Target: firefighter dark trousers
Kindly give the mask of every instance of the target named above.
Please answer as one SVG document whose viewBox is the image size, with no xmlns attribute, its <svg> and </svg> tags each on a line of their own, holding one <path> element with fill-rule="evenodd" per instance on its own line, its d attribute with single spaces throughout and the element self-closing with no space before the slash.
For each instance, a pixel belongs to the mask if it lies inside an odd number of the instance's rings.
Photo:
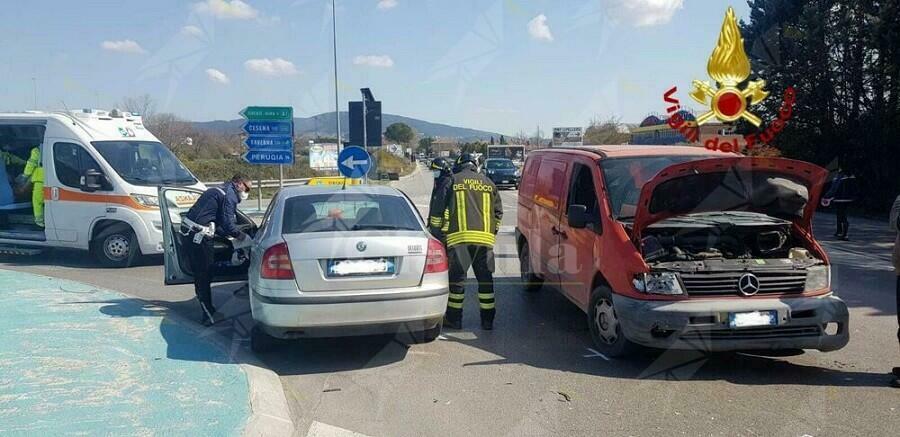
<svg viewBox="0 0 900 437">
<path fill-rule="evenodd" d="M 482 320 L 494 321 L 495 312 L 494 283 L 493 285 L 494 258 L 493 249 L 489 247 L 476 245 L 460 244 L 449 249 L 449 298 L 446 316 L 449 321 L 461 321 L 462 311 L 465 294 L 465 281 L 470 267 L 472 268 L 476 277 L 478 284 L 477 290 L 480 310 Z"/>
<path fill-rule="evenodd" d="M 195 293 L 199 302 L 203 304 L 212 311 L 211 280 L 211 273 L 214 261 L 213 240 L 209 238 L 203 238 L 199 245 L 192 242 L 195 232 L 190 232 L 184 240 L 188 250 L 189 259 L 194 279 L 194 283 Z"/>
</svg>

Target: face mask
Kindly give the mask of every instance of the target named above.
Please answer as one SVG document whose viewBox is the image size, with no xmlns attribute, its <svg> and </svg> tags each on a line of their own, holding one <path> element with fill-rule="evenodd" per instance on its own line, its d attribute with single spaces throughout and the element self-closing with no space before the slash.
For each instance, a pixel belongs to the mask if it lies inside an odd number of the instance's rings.
<svg viewBox="0 0 900 437">
<path fill-rule="evenodd" d="M 247 200 L 249 196 L 249 193 L 245 191 L 241 191 L 239 194 L 240 199 L 243 201 L 243 200 Z"/>
<path fill-rule="evenodd" d="M 433 170 L 433 177 L 434 179 L 438 179 L 440 176 L 442 172 L 439 170 Z"/>
</svg>

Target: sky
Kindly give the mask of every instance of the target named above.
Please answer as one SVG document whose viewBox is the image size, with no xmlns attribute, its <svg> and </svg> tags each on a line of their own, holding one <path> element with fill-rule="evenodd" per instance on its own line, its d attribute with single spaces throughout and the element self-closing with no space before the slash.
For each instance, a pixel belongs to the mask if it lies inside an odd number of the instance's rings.
<svg viewBox="0 0 900 437">
<path fill-rule="evenodd" d="M 650 113 L 665 111 L 661 95 L 674 84 L 685 101 L 691 79 L 707 80 L 706 62 L 715 44 L 727 6 L 733 6 L 739 18 L 750 14 L 745 1 L 700 0 L 337 0 L 338 87 L 341 111 L 347 111 L 347 100 L 359 100 L 359 88 L 369 87 L 385 112 L 460 126 L 510 134 L 522 131 L 533 134 L 539 126 L 545 134 L 557 126 L 585 126 L 593 118 L 619 117 L 623 122 L 637 123 Z M 35 0 L 4 9 L 0 22 L 6 36 L 0 46 L 0 110 L 110 108 L 127 96 L 152 95 L 158 112 L 171 112 L 193 121 L 239 118 L 237 113 L 246 105 L 293 105 L 296 117 L 335 111 L 331 0 L 120 0 L 116 2 Z"/>
</svg>

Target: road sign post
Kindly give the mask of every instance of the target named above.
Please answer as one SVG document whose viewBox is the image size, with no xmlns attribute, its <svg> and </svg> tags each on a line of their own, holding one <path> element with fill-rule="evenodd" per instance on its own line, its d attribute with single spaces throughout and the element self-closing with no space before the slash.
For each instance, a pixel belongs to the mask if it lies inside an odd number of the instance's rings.
<svg viewBox="0 0 900 437">
<path fill-rule="evenodd" d="M 263 165 L 268 164 L 279 164 L 279 186 L 283 188 L 283 164 L 292 165 L 294 161 L 294 134 L 293 107 L 248 106 L 239 113 L 245 120 L 241 130 L 247 135 L 244 141 L 247 151 L 241 156 L 245 161 L 251 164 Z"/>
</svg>

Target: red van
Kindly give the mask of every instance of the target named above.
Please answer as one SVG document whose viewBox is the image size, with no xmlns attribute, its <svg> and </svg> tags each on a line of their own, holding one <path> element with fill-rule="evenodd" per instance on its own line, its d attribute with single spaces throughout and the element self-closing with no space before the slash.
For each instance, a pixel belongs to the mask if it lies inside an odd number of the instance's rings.
<svg viewBox="0 0 900 437">
<path fill-rule="evenodd" d="M 528 156 L 520 183 L 516 237 L 524 287 L 531 292 L 546 284 L 557 290 L 587 314 L 592 339 L 601 352 L 611 356 L 625 355 L 637 345 L 659 348 L 696 349 L 708 351 L 798 349 L 838 350 L 847 344 L 849 315 L 845 303 L 831 291 L 829 258 L 813 236 L 811 222 L 827 172 L 811 163 L 779 158 L 748 157 L 687 146 L 592 146 L 537 150 Z"/>
</svg>

